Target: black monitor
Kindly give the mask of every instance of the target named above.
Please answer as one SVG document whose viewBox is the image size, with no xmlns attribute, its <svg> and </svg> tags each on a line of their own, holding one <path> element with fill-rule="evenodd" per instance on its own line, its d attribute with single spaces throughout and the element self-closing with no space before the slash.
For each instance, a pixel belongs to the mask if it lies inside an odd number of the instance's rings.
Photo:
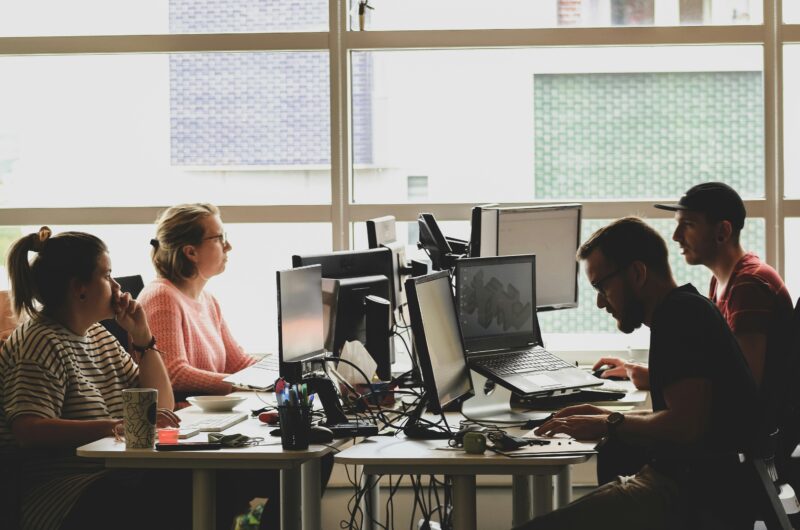
<svg viewBox="0 0 800 530">
<path fill-rule="evenodd" d="M 292 382 L 298 382 L 303 374 L 303 363 L 324 357 L 326 353 L 324 342 L 321 266 L 314 265 L 277 272 L 278 329 L 279 363 L 281 376 Z"/>
<path fill-rule="evenodd" d="M 536 255 L 536 284 L 537 311 L 578 307 L 578 263 L 576 253 L 580 244 L 582 206 L 578 204 L 557 204 L 516 207 L 501 207 L 494 205 L 479 206 L 473 209 L 472 218 L 470 252 L 470 257 L 482 257 L 532 254 Z"/>
<path fill-rule="evenodd" d="M 319 255 L 305 256 L 293 256 L 293 267 L 299 267 L 315 264 L 321 265 L 324 311 L 327 316 L 325 326 L 327 332 L 324 344 L 337 356 L 346 341 L 359 340 L 366 345 L 366 297 L 370 295 L 376 296 L 390 301 L 394 301 L 390 279 L 393 275 L 392 260 L 392 252 L 385 248 L 358 251 L 345 251 Z"/>
<path fill-rule="evenodd" d="M 444 407 L 459 404 L 474 395 L 472 382 L 464 353 L 451 284 L 451 277 L 447 270 L 407 280 L 406 285 L 412 332 L 429 408 L 436 413 L 440 413 Z"/>
<path fill-rule="evenodd" d="M 469 242 L 451 237 L 446 237 L 441 230 L 434 215 L 430 213 L 421 213 L 418 218 L 419 238 L 417 246 L 426 252 L 430 259 L 433 270 L 449 270 L 453 268 L 456 259 L 463 257 L 467 252 Z"/>
</svg>

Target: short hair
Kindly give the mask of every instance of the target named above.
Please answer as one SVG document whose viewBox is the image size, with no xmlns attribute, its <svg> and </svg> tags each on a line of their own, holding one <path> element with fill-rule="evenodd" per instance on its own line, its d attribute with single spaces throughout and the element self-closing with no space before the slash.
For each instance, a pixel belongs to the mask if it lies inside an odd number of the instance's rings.
<svg viewBox="0 0 800 530">
<path fill-rule="evenodd" d="M 97 267 L 100 255 L 108 250 L 104 242 L 92 234 L 80 232 L 63 232 L 50 238 L 51 230 L 47 227 L 42 227 L 39 231 L 20 238 L 10 248 L 7 259 L 7 265 L 11 286 L 14 312 L 19 317 L 26 313 L 33 318 L 41 313 L 51 314 L 63 307 L 67 299 L 71 280 L 76 279 L 84 284 L 89 282 Z M 31 263 L 28 256 L 30 251 L 37 254 Z"/>
<path fill-rule="evenodd" d="M 196 266 L 183 254 L 183 248 L 188 245 L 198 245 L 202 243 L 204 235 L 204 229 L 201 223 L 203 219 L 210 216 L 219 215 L 219 210 L 216 206 L 205 203 L 183 204 L 171 207 L 161 213 L 156 222 L 156 238 L 151 241 L 152 246 L 151 259 L 158 275 L 175 283 L 179 283 L 195 276 L 197 272 Z"/>
<path fill-rule="evenodd" d="M 625 267 L 636 261 L 644 263 L 648 268 L 666 277 L 672 276 L 668 260 L 668 250 L 664 239 L 650 226 L 638 217 L 628 216 L 617 220 L 595 232 L 582 244 L 577 253 L 577 259 L 586 260 L 593 251 L 600 250 L 605 258 L 621 268 Z"/>
</svg>

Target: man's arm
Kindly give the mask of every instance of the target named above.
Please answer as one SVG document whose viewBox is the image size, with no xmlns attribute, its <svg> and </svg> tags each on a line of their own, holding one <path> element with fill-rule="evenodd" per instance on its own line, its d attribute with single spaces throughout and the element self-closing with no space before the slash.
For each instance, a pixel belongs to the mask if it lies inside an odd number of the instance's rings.
<svg viewBox="0 0 800 530">
<path fill-rule="evenodd" d="M 759 333 L 741 333 L 734 334 L 755 380 L 760 388 L 763 378 L 767 346 L 767 338 L 765 334 Z"/>
<path fill-rule="evenodd" d="M 650 445 L 654 443 L 689 444 L 699 440 L 709 428 L 712 392 L 710 380 L 701 378 L 691 378 L 677 381 L 664 389 L 663 395 L 668 408 L 662 411 L 644 414 L 626 414 L 625 420 L 618 428 L 616 434 L 620 439 L 639 445 Z M 607 434 L 606 414 L 576 415 L 565 417 L 553 417 L 535 431 L 539 435 L 551 435 L 559 433 L 565 433 L 578 439 L 599 439 Z"/>
</svg>

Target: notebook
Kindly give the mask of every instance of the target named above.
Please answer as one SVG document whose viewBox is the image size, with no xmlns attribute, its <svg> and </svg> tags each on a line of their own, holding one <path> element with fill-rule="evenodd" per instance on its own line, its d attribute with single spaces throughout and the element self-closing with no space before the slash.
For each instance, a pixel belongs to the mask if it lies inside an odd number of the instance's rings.
<svg viewBox="0 0 800 530">
<path fill-rule="evenodd" d="M 245 388 L 259 390 L 272 390 L 274 383 L 279 377 L 279 362 L 277 356 L 273 354 L 267 354 L 258 361 L 252 365 L 226 377 L 222 380 L 235 386 Z"/>
<path fill-rule="evenodd" d="M 535 277 L 535 256 L 530 255 L 461 259 L 456 262 L 456 304 L 467 362 L 470 368 L 516 393 L 527 396 L 547 396 L 568 394 L 581 388 L 603 385 L 601 380 L 545 350 L 536 312 Z"/>
</svg>

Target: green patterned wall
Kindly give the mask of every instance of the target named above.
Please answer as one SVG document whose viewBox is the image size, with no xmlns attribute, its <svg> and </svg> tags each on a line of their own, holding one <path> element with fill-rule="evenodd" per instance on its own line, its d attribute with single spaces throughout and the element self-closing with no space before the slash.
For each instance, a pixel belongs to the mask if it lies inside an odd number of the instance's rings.
<svg viewBox="0 0 800 530">
<path fill-rule="evenodd" d="M 537 199 L 630 199 L 674 197 L 697 182 L 717 180 L 730 184 L 744 197 L 764 197 L 763 93 L 761 72 L 677 72 L 670 73 L 534 74 L 535 190 Z"/>
</svg>

